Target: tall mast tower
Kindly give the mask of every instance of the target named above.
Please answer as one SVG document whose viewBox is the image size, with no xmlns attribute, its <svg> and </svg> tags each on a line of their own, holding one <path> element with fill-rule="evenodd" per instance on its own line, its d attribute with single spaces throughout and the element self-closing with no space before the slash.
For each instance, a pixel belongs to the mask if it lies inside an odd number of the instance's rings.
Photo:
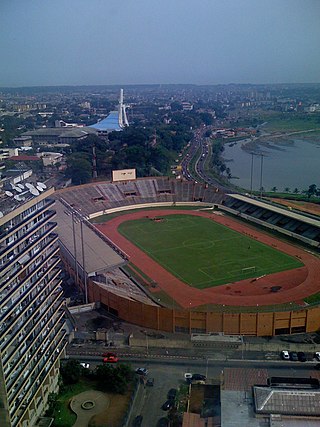
<svg viewBox="0 0 320 427">
<path fill-rule="evenodd" d="M 118 109 L 119 115 L 119 126 L 122 128 L 129 126 L 129 124 L 126 113 L 126 108 L 128 106 L 123 103 L 123 90 L 121 87 L 120 92 L 119 105 Z"/>
</svg>

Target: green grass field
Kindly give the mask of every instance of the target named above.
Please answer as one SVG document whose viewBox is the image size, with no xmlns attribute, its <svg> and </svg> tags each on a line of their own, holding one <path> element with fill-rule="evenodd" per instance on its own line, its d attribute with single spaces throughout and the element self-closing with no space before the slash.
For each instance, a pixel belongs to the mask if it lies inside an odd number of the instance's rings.
<svg viewBox="0 0 320 427">
<path fill-rule="evenodd" d="M 206 218 L 180 214 L 165 217 L 163 222 L 156 222 L 149 219 L 126 221 L 120 225 L 119 232 L 175 276 L 191 286 L 201 289 L 282 271 L 302 266 L 301 262 L 273 248 L 258 242 Z"/>
</svg>

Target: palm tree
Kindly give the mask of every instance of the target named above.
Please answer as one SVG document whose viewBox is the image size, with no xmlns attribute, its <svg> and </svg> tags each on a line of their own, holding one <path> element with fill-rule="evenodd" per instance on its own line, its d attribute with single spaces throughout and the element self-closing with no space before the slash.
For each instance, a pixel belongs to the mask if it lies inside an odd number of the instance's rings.
<svg viewBox="0 0 320 427">
<path fill-rule="evenodd" d="M 272 187 L 271 191 L 274 192 L 278 191 L 277 190 L 277 187 L 273 186 L 275 187 Z"/>
<path fill-rule="evenodd" d="M 308 199 L 312 198 L 310 197 L 317 194 L 317 188 L 315 184 L 313 184 L 309 186 L 308 190 L 306 190 L 302 191 L 306 194 L 307 194 Z"/>
<path fill-rule="evenodd" d="M 290 193 L 290 189 L 291 188 L 287 187 L 284 189 L 285 193 Z"/>
<path fill-rule="evenodd" d="M 299 189 L 297 188 L 296 187 L 293 191 L 294 194 L 298 194 L 299 193 Z"/>
</svg>

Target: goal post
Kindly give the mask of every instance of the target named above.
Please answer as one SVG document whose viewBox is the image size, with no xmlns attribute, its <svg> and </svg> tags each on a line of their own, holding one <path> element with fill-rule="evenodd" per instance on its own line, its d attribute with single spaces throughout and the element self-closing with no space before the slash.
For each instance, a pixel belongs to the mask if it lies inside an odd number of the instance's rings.
<svg viewBox="0 0 320 427">
<path fill-rule="evenodd" d="M 250 267 L 242 268 L 241 273 L 244 274 L 248 274 L 255 273 L 256 271 L 256 266 L 252 266 Z"/>
</svg>

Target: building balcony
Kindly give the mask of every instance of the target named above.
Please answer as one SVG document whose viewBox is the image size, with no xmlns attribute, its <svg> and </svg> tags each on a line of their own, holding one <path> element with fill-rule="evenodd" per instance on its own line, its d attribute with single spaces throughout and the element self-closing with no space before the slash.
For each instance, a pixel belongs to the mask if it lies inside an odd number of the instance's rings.
<svg viewBox="0 0 320 427">
<path fill-rule="evenodd" d="M 62 295 L 62 290 L 60 293 L 53 295 L 54 291 L 53 289 L 48 296 L 53 298 L 48 308 L 48 300 L 44 301 L 38 308 L 37 312 L 24 323 L 25 335 L 22 340 L 15 344 L 14 343 L 17 339 L 18 334 L 21 328 L 18 324 L 7 339 L 2 341 L 1 348 L 2 354 L 8 353 L 3 359 L 3 366 L 12 361 L 13 358 L 17 356 L 18 352 L 22 350 L 26 342 L 29 347 L 33 339 L 40 337 L 42 331 L 41 322 L 46 321 L 46 319 L 50 319 L 55 316 L 61 308 L 63 303 L 61 299 Z M 9 352 L 9 348 L 11 348 L 10 354 Z"/>
<path fill-rule="evenodd" d="M 43 288 L 37 295 L 38 300 L 44 292 L 45 285 L 54 280 L 60 272 L 60 268 L 53 277 L 49 276 L 53 269 L 59 265 L 60 259 L 57 257 L 44 274 L 39 274 L 39 276 L 35 275 L 42 269 L 41 265 L 36 269 L 31 277 L 26 277 L 26 279 L 20 284 L 18 288 L 13 288 L 9 295 L 8 295 L 1 301 L 3 313 L 0 314 L 0 322 L 7 322 L 7 328 L 11 328 L 17 320 L 19 315 L 20 319 L 25 313 L 26 315 L 28 309 L 32 306 L 33 302 L 31 301 L 22 307 L 22 303 L 26 300 L 28 296 L 32 297 L 32 293 L 38 285 Z M 25 287 L 25 291 L 20 294 L 13 302 L 11 297 L 11 300 L 9 296 L 16 292 L 19 288 L 22 289 Z"/>
<path fill-rule="evenodd" d="M 43 231 L 41 235 L 39 235 L 37 239 L 33 241 L 28 243 L 18 254 L 14 254 L 8 257 L 8 259 L 4 260 L 0 268 L 0 275 L 3 276 L 11 268 L 12 264 L 16 264 L 18 262 L 23 264 L 29 261 L 30 257 L 36 255 L 34 254 L 40 250 L 36 251 L 35 249 L 37 245 L 38 245 L 52 233 L 56 228 L 57 224 L 54 222 L 49 224 L 48 222 L 46 230 Z M 29 251 L 31 252 L 31 255 L 27 256 Z"/>
<path fill-rule="evenodd" d="M 2 291 L 1 296 L 1 305 L 2 307 L 6 306 L 8 310 L 8 308 L 13 305 L 18 300 L 22 303 L 27 291 L 35 287 L 35 283 L 40 279 L 44 279 L 48 273 L 52 270 L 52 266 L 58 266 L 60 259 L 56 255 L 54 256 L 57 252 L 57 248 L 52 252 L 40 263 L 32 270 L 25 274 L 25 278 L 17 284 L 13 283 L 8 290 L 8 286 Z M 20 290 L 20 294 L 18 298 L 13 299 L 13 296 Z M 2 315 L 3 308 L 0 312 L 0 320 Z M 21 292 L 24 288 L 24 292 Z"/>
<path fill-rule="evenodd" d="M 41 365 L 41 360 L 46 358 L 48 353 L 56 338 L 62 330 L 64 326 L 64 322 L 60 322 L 63 317 L 63 312 L 61 312 L 55 320 L 54 324 L 50 326 L 51 332 L 49 337 L 44 340 L 42 339 L 39 340 L 40 336 L 35 337 L 30 345 L 26 348 L 24 352 L 20 352 L 19 355 L 16 355 L 16 361 L 14 371 L 10 375 L 9 381 L 5 383 L 8 391 L 13 387 L 16 389 L 20 386 L 22 374 L 26 369 L 26 366 L 23 360 L 29 365 L 33 364 L 30 369 L 39 364 Z M 30 348 L 34 348 L 32 352 L 30 352 Z M 46 325 L 49 326 L 49 321 Z M 56 331 L 53 329 L 56 328 Z"/>
<path fill-rule="evenodd" d="M 44 383 L 48 376 L 51 369 L 68 343 L 65 339 L 65 334 L 60 328 L 55 336 L 57 339 L 54 346 L 51 350 L 47 360 L 35 367 L 29 372 L 27 377 L 22 381 L 19 387 L 11 397 L 9 400 L 9 405 L 15 408 L 11 414 L 11 418 L 17 417 L 21 420 L 28 408 L 23 409 L 22 406 L 30 404 L 35 397 L 40 385 Z M 23 396 L 18 404 L 16 406 L 15 403 L 16 399 L 20 396 L 24 390 Z M 32 381 L 28 384 L 29 378 Z M 18 422 L 14 423 L 15 427 L 18 423 Z M 32 386 L 37 385 L 37 388 Z"/>
<path fill-rule="evenodd" d="M 25 242 L 24 247 L 28 247 L 29 244 L 37 240 L 37 237 L 41 237 L 42 233 L 41 228 L 52 220 L 56 215 L 55 211 L 49 211 L 47 215 L 39 221 L 34 224 L 33 226 L 26 230 L 26 232 L 22 235 L 13 240 L 10 244 L 5 244 L 4 247 L 0 246 L 0 258 L 3 259 L 7 255 L 13 251 L 18 251 L 18 255 L 25 249 L 18 246 Z"/>
<path fill-rule="evenodd" d="M 2 293 L 5 289 L 10 290 L 12 285 L 11 284 L 12 281 L 16 280 L 21 273 L 25 273 L 28 269 L 28 274 L 33 271 L 29 268 L 34 266 L 35 269 L 39 264 L 44 262 L 42 258 L 43 256 L 43 250 L 47 251 L 49 247 L 55 244 L 58 240 L 58 235 L 56 235 L 52 237 L 47 237 L 46 241 L 43 242 L 43 246 L 39 253 L 31 259 L 25 263 L 16 263 L 10 270 L 6 272 L 6 277 L 0 278 L 0 292 Z M 52 256 L 56 254 L 59 250 L 58 245 L 51 253 Z M 50 255 L 47 256 L 50 257 Z"/>
<path fill-rule="evenodd" d="M 0 227 L 0 246 L 2 245 L 4 240 L 8 238 L 11 234 L 13 234 L 18 230 L 22 228 L 29 222 L 33 219 L 40 215 L 42 213 L 54 206 L 55 202 L 55 201 L 51 199 L 47 199 L 46 204 L 42 207 L 38 209 L 35 209 L 31 214 L 27 216 L 21 221 L 19 216 L 16 217 L 17 224 L 9 225 L 11 224 L 7 223 Z M 11 222 L 11 223 L 14 222 L 14 218 Z"/>
</svg>

